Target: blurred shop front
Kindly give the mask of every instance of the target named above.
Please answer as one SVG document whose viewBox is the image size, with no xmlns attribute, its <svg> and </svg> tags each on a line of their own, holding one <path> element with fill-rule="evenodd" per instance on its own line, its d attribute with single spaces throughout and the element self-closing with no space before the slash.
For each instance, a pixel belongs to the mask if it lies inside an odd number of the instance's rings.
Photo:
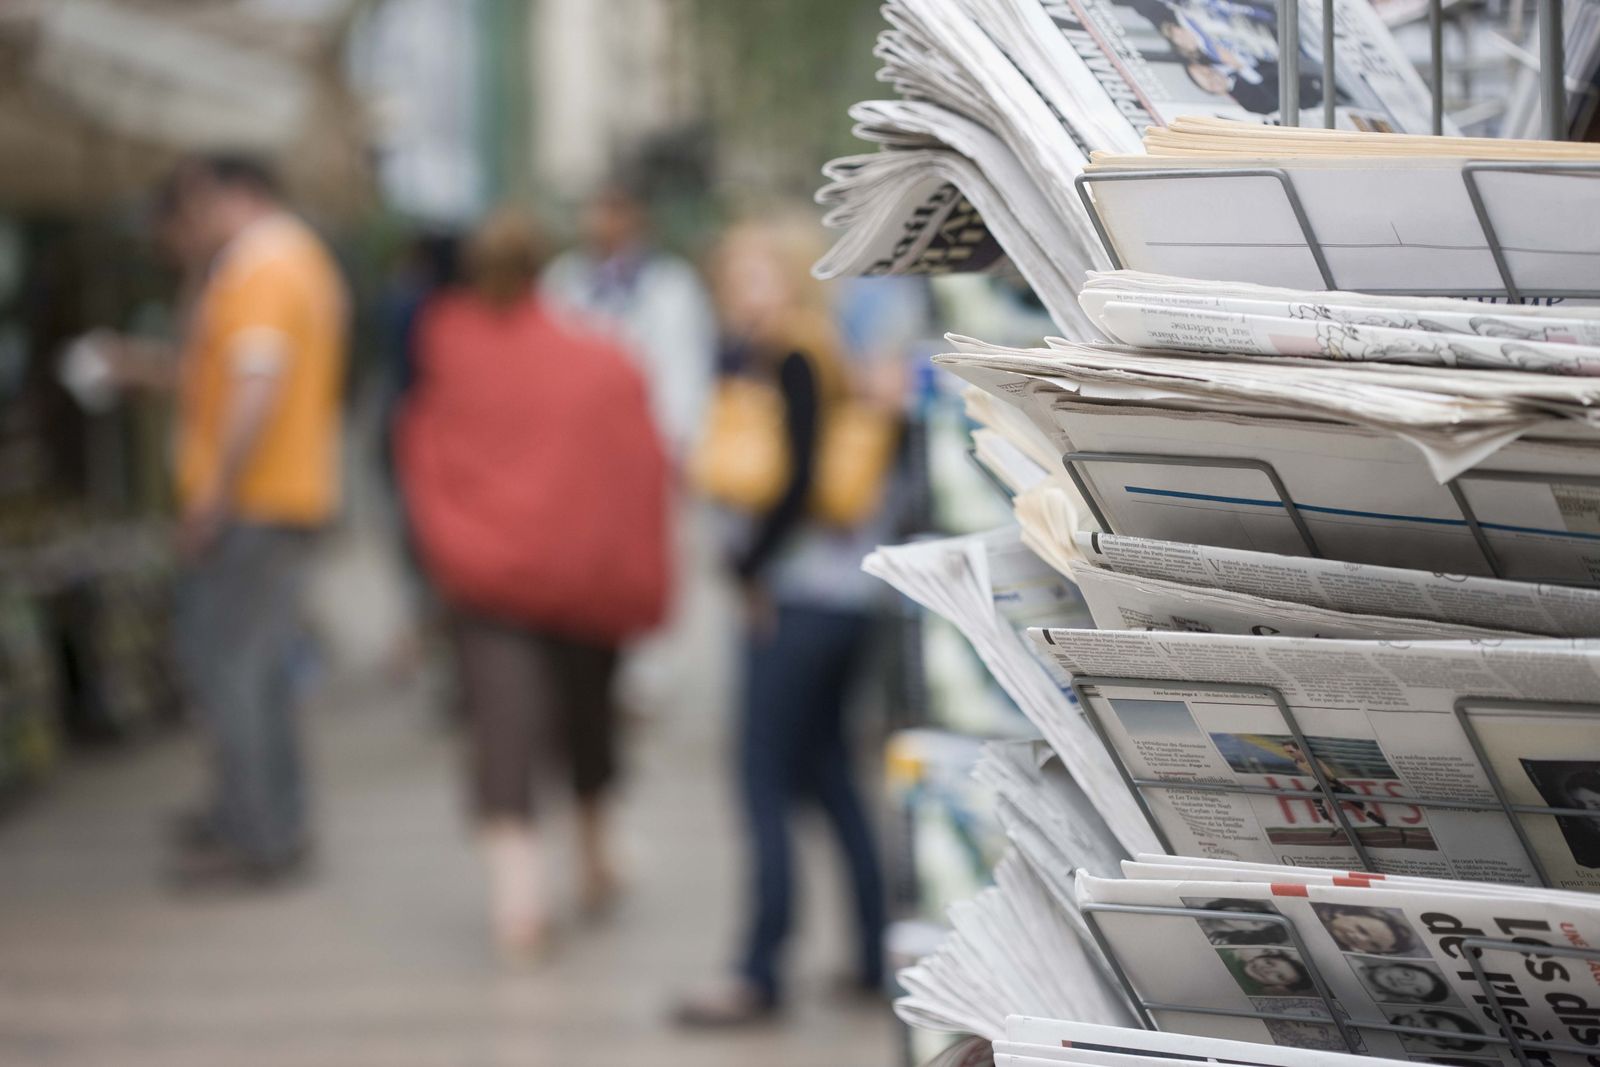
<svg viewBox="0 0 1600 1067">
<path fill-rule="evenodd" d="M 281 161 L 296 196 L 325 223 L 338 227 L 369 208 L 372 187 L 358 107 L 344 84 L 341 56 L 357 5 L 347 3 L 224 5 L 22 2 L 0 11 L 0 155 L 10 162 L 0 170 L 0 753 L 0 794 L 12 795 L 49 772 L 65 746 L 117 744 L 172 722 L 180 709 L 166 653 L 172 564 L 166 534 L 169 403 L 144 396 L 75 400 L 60 378 L 61 358 L 73 342 L 98 328 L 169 340 L 178 337 L 177 278 L 156 253 L 150 235 L 153 187 L 182 152 L 225 146 L 259 152 Z"/>
</svg>

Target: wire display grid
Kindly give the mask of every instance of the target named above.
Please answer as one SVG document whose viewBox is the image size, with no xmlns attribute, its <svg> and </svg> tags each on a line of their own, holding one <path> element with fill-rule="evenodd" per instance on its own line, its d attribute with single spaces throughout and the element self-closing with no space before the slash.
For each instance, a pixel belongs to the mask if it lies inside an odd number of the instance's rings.
<svg viewBox="0 0 1600 1067">
<path fill-rule="evenodd" d="M 1547 140 L 1566 139 L 1566 81 L 1562 0 L 1539 0 L 1538 17 L 1540 44 L 1539 68 L 1541 106 Z M 1280 122 L 1291 127 L 1300 125 L 1299 88 L 1299 0 L 1279 0 L 1278 26 Z M 1444 108 L 1443 0 L 1429 0 L 1428 11 L 1430 67 L 1431 129 L 1434 136 L 1443 134 Z M 1336 102 L 1333 88 L 1336 83 L 1335 21 L 1333 0 L 1322 0 L 1323 127 L 1331 129 L 1336 125 Z"/>
<path fill-rule="evenodd" d="M 1300 504 L 1293 499 L 1280 475 L 1269 461 L 1244 457 L 1200 456 L 1112 451 L 1075 451 L 1062 454 L 1063 465 L 1102 532 L 1116 534 L 1078 464 L 1103 463 L 1219 469 L 1252 470 L 1263 475 L 1293 526 L 1308 556 L 1329 559 L 1319 546 L 1302 513 Z M 1553 489 L 1560 484 L 1600 489 L 1600 475 L 1531 472 L 1487 469 L 1466 471 L 1443 484 L 1461 515 L 1461 522 L 1471 534 L 1493 578 L 1509 579 L 1504 565 L 1493 546 L 1486 528 L 1468 499 L 1463 484 L 1475 481 L 1544 485 Z M 1533 578 L 1516 578 L 1520 581 L 1565 584 L 1600 585 L 1600 580 L 1586 583 L 1571 583 Z"/>
<path fill-rule="evenodd" d="M 1238 167 L 1206 169 L 1169 168 L 1084 172 L 1074 177 L 1074 186 L 1113 269 L 1125 269 L 1126 264 L 1117 249 L 1095 201 L 1091 186 L 1116 182 L 1264 178 L 1278 183 L 1325 289 L 1412 295 L 1412 290 L 1341 287 L 1334 276 L 1324 246 L 1315 231 L 1289 172 L 1279 167 Z M 1546 289 L 1518 284 L 1510 267 L 1505 246 L 1493 220 L 1478 177 L 1485 173 L 1515 173 L 1600 179 L 1600 162 L 1571 162 L 1465 161 L 1461 167 L 1461 176 L 1486 249 L 1492 258 L 1501 282 L 1501 290 L 1428 290 L 1426 296 L 1502 297 L 1513 303 L 1528 298 L 1567 298 L 1600 299 L 1600 286 L 1589 289 Z"/>
</svg>

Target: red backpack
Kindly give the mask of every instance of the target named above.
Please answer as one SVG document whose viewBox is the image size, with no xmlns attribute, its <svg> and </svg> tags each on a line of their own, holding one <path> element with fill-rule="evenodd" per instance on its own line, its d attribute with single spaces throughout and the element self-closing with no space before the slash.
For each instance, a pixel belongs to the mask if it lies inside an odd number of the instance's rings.
<svg viewBox="0 0 1600 1067">
<path fill-rule="evenodd" d="M 399 467 L 407 510 L 427 568 L 446 599 L 473 610 L 572 637 L 614 643 L 657 626 L 666 611 L 670 582 L 667 461 L 650 413 L 645 382 L 626 354 L 610 341 L 558 323 L 531 297 L 503 309 L 463 293 L 438 298 L 425 313 L 420 329 L 417 380 L 400 416 L 397 437 Z"/>
</svg>

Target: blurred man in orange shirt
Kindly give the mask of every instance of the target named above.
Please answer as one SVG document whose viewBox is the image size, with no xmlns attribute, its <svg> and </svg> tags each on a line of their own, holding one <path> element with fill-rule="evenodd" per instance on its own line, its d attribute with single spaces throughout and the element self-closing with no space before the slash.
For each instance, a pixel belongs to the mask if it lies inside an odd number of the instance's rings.
<svg viewBox="0 0 1600 1067">
<path fill-rule="evenodd" d="M 210 261 L 177 366 L 178 413 L 175 457 L 180 514 L 179 549 L 185 565 L 177 621 L 180 658 L 215 751 L 213 795 L 205 807 L 184 820 L 177 874 L 184 883 L 256 884 L 272 881 L 299 868 L 308 844 L 307 817 L 294 707 L 293 660 L 301 635 L 300 595 L 315 531 L 331 521 L 339 505 L 340 398 L 346 357 L 348 315 L 346 290 L 333 258 L 311 229 L 284 209 L 270 172 L 247 158 L 207 157 L 183 163 L 172 178 L 166 209 L 188 245 Z"/>
</svg>

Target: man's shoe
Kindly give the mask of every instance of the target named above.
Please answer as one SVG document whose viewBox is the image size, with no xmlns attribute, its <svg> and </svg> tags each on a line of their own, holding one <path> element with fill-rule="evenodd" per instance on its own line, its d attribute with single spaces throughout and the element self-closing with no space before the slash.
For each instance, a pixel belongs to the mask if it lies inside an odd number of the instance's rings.
<svg viewBox="0 0 1600 1067">
<path fill-rule="evenodd" d="M 171 868 L 170 877 L 175 889 L 186 892 L 262 890 L 281 887 L 302 877 L 309 871 L 309 849 L 301 848 L 282 858 L 268 861 L 254 858 L 221 844 L 181 849 Z"/>
<path fill-rule="evenodd" d="M 774 999 L 748 980 L 734 977 L 690 995 L 679 1004 L 674 1013 L 674 1020 L 679 1026 L 697 1029 L 731 1029 L 768 1023 L 779 1013 Z"/>
</svg>

